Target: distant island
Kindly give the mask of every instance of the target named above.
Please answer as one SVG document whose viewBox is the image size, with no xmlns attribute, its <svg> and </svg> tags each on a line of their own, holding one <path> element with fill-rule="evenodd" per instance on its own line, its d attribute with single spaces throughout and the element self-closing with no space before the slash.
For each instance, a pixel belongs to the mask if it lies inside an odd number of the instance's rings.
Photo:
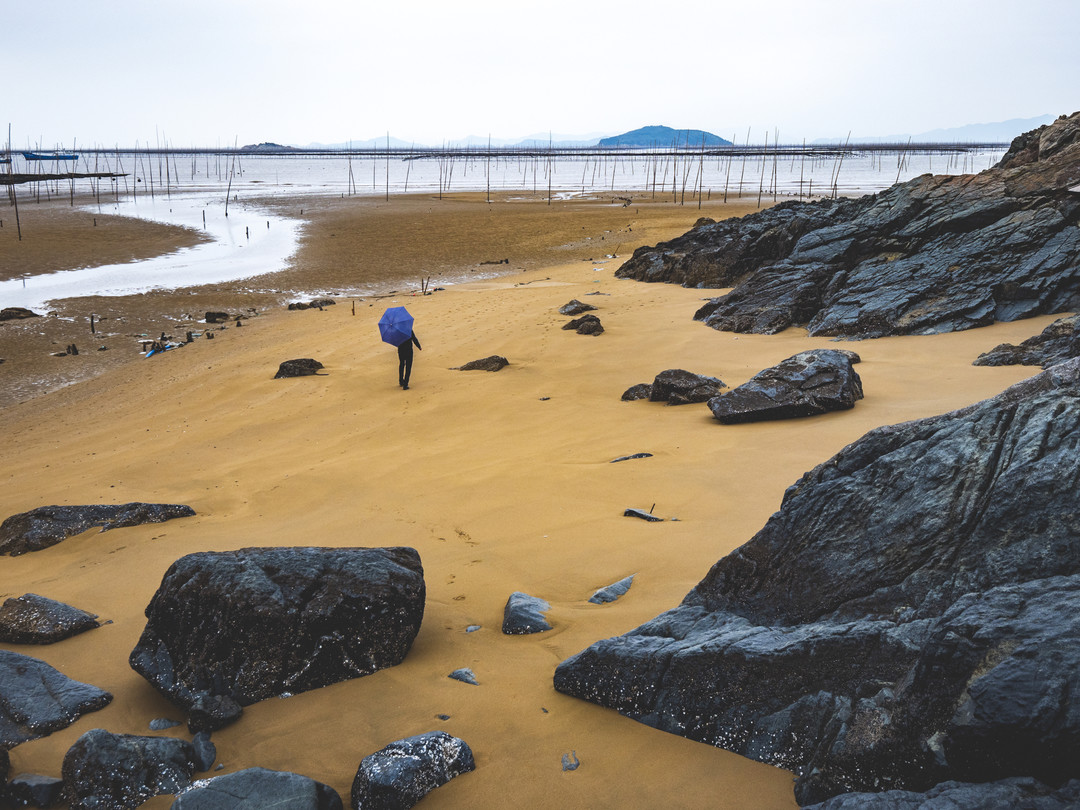
<svg viewBox="0 0 1080 810">
<path fill-rule="evenodd" d="M 679 147 L 712 147 L 733 145 L 730 141 L 708 132 L 695 129 L 684 129 L 678 130 L 662 125 L 644 127 L 619 135 L 601 139 L 598 143 L 598 147 L 656 147 L 660 148 Z"/>
<path fill-rule="evenodd" d="M 267 153 L 291 153 L 298 152 L 303 150 L 296 147 L 287 146 L 271 142 L 264 142 L 259 144 L 247 145 L 240 148 L 240 151 L 248 152 Z"/>
</svg>

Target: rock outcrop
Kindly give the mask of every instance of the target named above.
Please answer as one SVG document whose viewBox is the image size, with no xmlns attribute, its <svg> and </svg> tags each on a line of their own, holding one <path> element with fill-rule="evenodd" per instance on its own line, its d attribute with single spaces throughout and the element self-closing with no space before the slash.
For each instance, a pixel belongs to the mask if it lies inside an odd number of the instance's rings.
<svg viewBox="0 0 1080 810">
<path fill-rule="evenodd" d="M 10 516 L 0 524 L 0 554 L 15 556 L 49 547 L 91 528 L 100 526 L 102 532 L 112 529 L 150 523 L 158 523 L 180 517 L 194 516 L 196 512 L 187 505 L 157 504 L 134 502 L 118 505 L 47 506 Z"/>
<path fill-rule="evenodd" d="M 37 317 L 41 316 L 29 309 L 18 307 L 5 307 L 0 310 L 0 322 L 10 320 L 20 320 Z"/>
<path fill-rule="evenodd" d="M 20 774 L 11 780 L 7 786 L 7 792 L 8 804 L 15 807 L 51 808 L 60 805 L 63 793 L 63 780 L 39 774 Z"/>
<path fill-rule="evenodd" d="M 176 793 L 189 786 L 196 767 L 191 742 L 174 738 L 114 734 L 102 729 L 94 729 L 83 734 L 67 752 L 62 767 L 64 785 L 72 810 L 124 810 L 138 807 L 153 796 Z"/>
<path fill-rule="evenodd" d="M 812 416 L 834 411 L 852 409 L 856 401 L 863 398 L 861 380 L 851 364 L 859 359 L 854 353 L 834 350 L 810 350 L 795 355 L 770 368 L 758 373 L 746 383 L 708 400 L 708 405 L 716 419 L 725 424 L 732 424 Z"/>
<path fill-rule="evenodd" d="M 1025 775 L 1055 786 L 1080 775 L 1080 426 L 1080 359 L 1053 367 L 989 400 L 933 418 L 876 429 L 802 477 L 786 492 L 781 508 L 751 540 L 720 561 L 677 607 L 621 637 L 598 642 L 557 667 L 556 689 L 618 710 L 650 725 L 796 771 L 796 799 L 805 804 L 850 791 L 925 790 L 947 780 L 985 782 Z"/>
<path fill-rule="evenodd" d="M 468 743 L 443 731 L 433 731 L 394 742 L 362 760 L 351 789 L 352 806 L 358 810 L 373 808 L 380 810 L 405 810 L 414 806 L 431 791 L 459 775 L 475 770 L 474 758 Z"/>
<path fill-rule="evenodd" d="M 590 597 L 589 602 L 595 604 L 601 604 L 613 602 L 628 592 L 633 582 L 635 575 L 630 575 L 612 584 L 599 589 Z"/>
<path fill-rule="evenodd" d="M 240 717 L 241 707 L 271 697 L 300 692 L 368 674 L 403 661 L 419 629 L 424 610 L 425 588 L 419 554 L 412 548 L 249 548 L 226 552 L 206 552 L 187 555 L 171 565 L 146 610 L 147 625 L 129 660 L 133 668 L 168 698 L 188 711 L 191 730 L 214 730 Z"/>
<path fill-rule="evenodd" d="M 0 642 L 22 644 L 48 644 L 68 638 L 99 626 L 96 615 L 32 593 L 7 599 L 0 608 Z"/>
<path fill-rule="evenodd" d="M 982 354 L 972 364 L 978 366 L 1027 365 L 1038 365 L 1045 368 L 1068 359 L 1080 356 L 1080 316 L 1076 315 L 1060 319 L 1047 326 L 1040 334 L 1027 339 L 1018 345 L 1008 344 L 1001 344 L 990 351 Z"/>
<path fill-rule="evenodd" d="M 69 726 L 83 714 L 101 709 L 112 701 L 112 694 L 93 686 L 72 680 L 41 660 L 6 650 L 0 650 L 0 748 L 5 750 Z"/>
<path fill-rule="evenodd" d="M 263 810 L 267 808 L 287 808 L 291 810 L 340 810 L 344 807 L 340 797 L 332 787 L 298 774 L 254 767 L 210 779 L 196 781 L 173 802 L 170 810 Z"/>
<path fill-rule="evenodd" d="M 324 368 L 322 363 L 311 358 L 301 358 L 284 361 L 279 364 L 279 368 L 273 379 L 300 377 L 315 375 Z"/>
<path fill-rule="evenodd" d="M 877 793 L 859 793 L 845 794 L 815 805 L 804 807 L 803 810 L 935 810 L 1044 810 L 1072 810 L 1080 806 L 1080 780 L 1070 780 L 1058 790 L 1030 778 L 1019 777 L 994 782 L 977 784 L 956 782 L 945 782 L 923 793 L 894 790 Z"/>
<path fill-rule="evenodd" d="M 679 238 L 652 248 L 642 247 L 616 273 L 616 277 L 678 283 L 688 286 L 736 289 L 700 308 L 694 317 L 719 330 L 772 334 L 790 326 L 805 326 L 811 335 L 856 338 L 955 331 L 1034 315 L 1077 310 L 1080 302 L 1080 197 L 1069 190 L 1080 182 L 1080 112 L 1017 138 L 999 164 L 976 175 L 948 176 L 924 175 L 864 198 L 790 202 L 741 218 L 700 225 Z"/>
</svg>

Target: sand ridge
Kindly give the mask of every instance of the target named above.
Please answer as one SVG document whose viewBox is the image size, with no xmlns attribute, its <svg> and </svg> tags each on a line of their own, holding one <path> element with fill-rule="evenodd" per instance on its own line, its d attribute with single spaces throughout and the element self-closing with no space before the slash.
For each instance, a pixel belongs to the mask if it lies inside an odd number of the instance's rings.
<svg viewBox="0 0 1080 810">
<path fill-rule="evenodd" d="M 163 524 L 81 535 L 48 550 L 4 560 L 0 597 L 37 593 L 98 613 L 112 624 L 49 647 L 13 647 L 116 694 L 113 704 L 66 729 L 12 750 L 12 769 L 58 775 L 63 753 L 88 728 L 146 735 L 150 718 L 181 715 L 127 666 L 127 658 L 144 626 L 143 610 L 171 561 L 194 551 L 262 545 L 412 545 L 423 558 L 428 594 L 425 622 L 404 663 L 362 679 L 248 707 L 241 721 L 213 735 L 226 772 L 257 765 L 302 773 L 333 785 L 345 798 L 360 759 L 396 738 L 438 728 L 464 738 L 474 749 L 478 767 L 427 797 L 430 807 L 579 805 L 793 808 L 792 774 L 656 730 L 552 690 L 554 666 L 599 638 L 623 633 L 676 604 L 716 560 L 756 533 L 799 476 L 875 426 L 927 416 L 978 401 L 1039 370 L 1030 368 L 976 368 L 969 364 L 979 352 L 1038 333 L 1052 316 L 944 336 L 892 338 L 842 345 L 858 352 L 866 398 L 849 412 L 778 423 L 721 426 L 701 407 L 619 401 L 622 390 L 667 368 L 687 368 L 735 384 L 802 349 L 838 345 L 792 328 L 774 337 L 722 334 L 690 320 L 707 291 L 615 280 L 617 262 L 593 263 L 576 258 L 423 295 L 405 295 L 294 313 L 275 312 L 222 335 L 5 409 L 4 516 L 49 503 L 152 501 L 188 503 L 198 516 Z M 416 354 L 411 391 L 397 388 L 395 351 L 377 340 L 376 321 L 386 305 L 407 305 L 424 349 Z M 499 632 L 505 599 L 517 589 L 550 601 L 553 631 L 523 638 Z M 596 304 L 606 332 L 597 338 L 566 332 L 556 309 L 573 297 Z M 326 365 L 322 376 L 272 380 L 279 361 L 310 356 Z M 595 589 L 636 573 L 629 593 L 609 606 L 586 602 Z M 453 371 L 452 367 L 492 354 L 504 355 L 512 364 L 498 373 Z M 625 507 L 652 508 L 667 521 L 653 524 L 621 516 Z M 479 687 L 451 680 L 447 673 L 465 665 L 476 671 Z M 561 756 L 574 750 L 582 763 L 575 772 L 561 771 Z M 611 458 L 646 451 L 653 457 L 612 464 Z"/>
</svg>

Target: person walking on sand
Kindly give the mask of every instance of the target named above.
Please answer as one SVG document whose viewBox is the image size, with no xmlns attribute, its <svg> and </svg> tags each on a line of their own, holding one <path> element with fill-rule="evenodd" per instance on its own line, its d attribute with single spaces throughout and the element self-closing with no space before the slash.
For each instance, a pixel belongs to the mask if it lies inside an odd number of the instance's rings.
<svg viewBox="0 0 1080 810">
<path fill-rule="evenodd" d="M 403 390 L 408 390 L 413 358 L 413 343 L 417 349 L 423 350 L 414 332 L 410 332 L 410 337 L 398 346 L 399 364 L 399 384 Z"/>
</svg>

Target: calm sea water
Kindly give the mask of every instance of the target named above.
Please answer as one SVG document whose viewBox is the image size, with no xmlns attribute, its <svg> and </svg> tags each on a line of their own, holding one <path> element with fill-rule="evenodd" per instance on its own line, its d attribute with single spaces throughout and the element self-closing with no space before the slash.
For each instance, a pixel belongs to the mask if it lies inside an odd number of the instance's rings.
<svg viewBox="0 0 1080 810">
<path fill-rule="evenodd" d="M 93 295 L 121 295 L 236 280 L 284 269 L 296 247 L 301 222 L 270 214 L 258 205 L 259 198 L 304 194 L 344 196 L 477 191 L 537 193 L 562 198 L 573 195 L 629 192 L 691 205 L 697 191 L 710 200 L 742 194 L 769 200 L 824 194 L 855 195 L 871 193 L 925 173 L 957 174 L 981 171 L 1000 160 L 1003 149 L 963 152 L 847 152 L 842 155 L 684 156 L 632 154 L 549 158 L 518 156 L 427 157 L 407 160 L 395 155 L 371 157 L 183 154 L 157 155 L 121 153 L 82 156 L 77 163 L 47 161 L 28 163 L 15 154 L 15 172 L 118 172 L 128 176 L 112 179 L 45 182 L 17 187 L 21 204 L 90 193 L 98 199 L 92 210 L 142 218 L 203 230 L 212 242 L 140 262 L 79 269 L 0 282 L 0 305 L 45 309 L 52 300 Z M 223 216 L 227 194 L 230 216 Z M 374 291 L 354 290 L 348 294 L 365 294 Z"/>
</svg>

